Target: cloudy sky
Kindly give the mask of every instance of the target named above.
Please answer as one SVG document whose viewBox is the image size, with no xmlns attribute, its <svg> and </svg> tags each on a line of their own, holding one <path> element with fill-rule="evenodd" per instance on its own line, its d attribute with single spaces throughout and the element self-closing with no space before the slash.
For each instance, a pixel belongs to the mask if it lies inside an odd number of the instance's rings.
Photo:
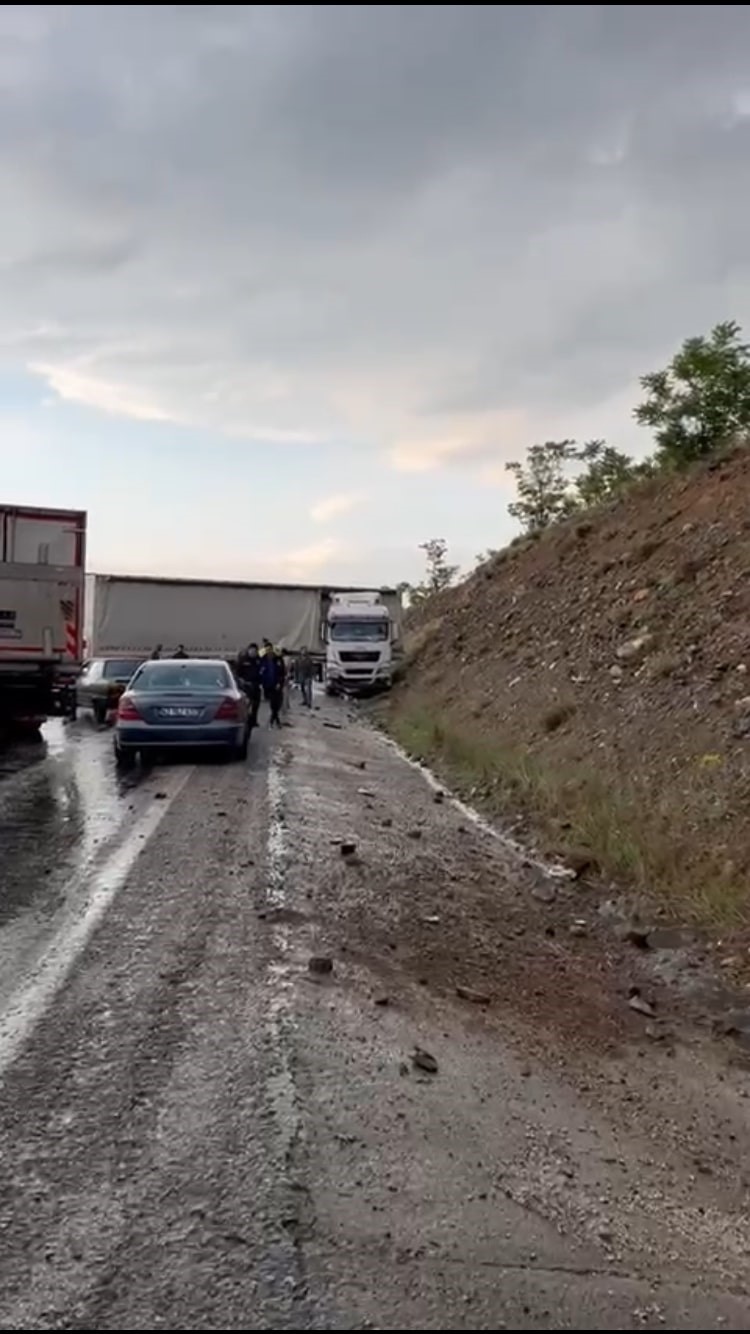
<svg viewBox="0 0 750 1334">
<path fill-rule="evenodd" d="M 630 419 L 640 373 L 664 363 L 684 336 L 748 314 L 750 276 L 750 7 L 746 6 L 393 6 L 0 6 L 0 500 L 88 507 L 91 567 L 103 570 L 385 582 L 419 573 L 419 541 L 444 535 L 461 562 L 510 536 L 508 460 L 539 438 L 602 435 L 631 450 L 649 444 Z"/>
</svg>

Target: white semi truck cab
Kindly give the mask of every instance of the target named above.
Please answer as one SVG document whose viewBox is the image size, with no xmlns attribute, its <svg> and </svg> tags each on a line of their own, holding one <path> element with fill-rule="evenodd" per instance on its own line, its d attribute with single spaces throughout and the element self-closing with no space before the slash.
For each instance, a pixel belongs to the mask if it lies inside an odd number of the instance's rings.
<svg viewBox="0 0 750 1334">
<path fill-rule="evenodd" d="M 326 620 L 326 691 L 330 694 L 364 694 L 389 689 L 392 683 L 395 642 L 400 628 L 378 592 L 332 594 Z"/>
</svg>

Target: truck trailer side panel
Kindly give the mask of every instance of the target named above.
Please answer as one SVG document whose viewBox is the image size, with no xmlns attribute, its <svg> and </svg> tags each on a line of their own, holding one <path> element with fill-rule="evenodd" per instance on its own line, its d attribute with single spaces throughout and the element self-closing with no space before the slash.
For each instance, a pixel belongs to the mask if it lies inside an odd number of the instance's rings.
<svg viewBox="0 0 750 1334">
<path fill-rule="evenodd" d="M 187 651 L 198 656 L 232 657 L 248 642 L 265 638 L 294 652 L 305 646 L 318 653 L 321 649 L 321 598 L 319 589 L 287 586 L 231 584 L 94 575 L 87 580 L 87 656 L 146 656 L 160 643 L 167 654 L 183 643 Z"/>
<path fill-rule="evenodd" d="M 83 602 L 86 514 L 79 512 L 0 506 L 0 664 L 43 663 L 55 662 L 75 667 L 81 661 L 83 632 Z"/>
<path fill-rule="evenodd" d="M 82 659 L 86 513 L 4 505 L 0 507 L 0 724 L 45 717 L 49 714 L 71 712 L 74 702 L 73 683 Z"/>
</svg>

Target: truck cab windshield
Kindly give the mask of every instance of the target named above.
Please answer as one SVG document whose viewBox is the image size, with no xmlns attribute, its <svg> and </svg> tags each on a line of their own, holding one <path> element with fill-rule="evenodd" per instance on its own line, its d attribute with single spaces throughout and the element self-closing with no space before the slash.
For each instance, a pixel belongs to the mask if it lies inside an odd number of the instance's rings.
<svg viewBox="0 0 750 1334">
<path fill-rule="evenodd" d="M 331 641 L 368 642 L 382 642 L 387 640 L 389 636 L 389 627 L 387 622 L 383 620 L 354 619 L 350 620 L 337 618 L 330 622 L 329 632 Z"/>
</svg>

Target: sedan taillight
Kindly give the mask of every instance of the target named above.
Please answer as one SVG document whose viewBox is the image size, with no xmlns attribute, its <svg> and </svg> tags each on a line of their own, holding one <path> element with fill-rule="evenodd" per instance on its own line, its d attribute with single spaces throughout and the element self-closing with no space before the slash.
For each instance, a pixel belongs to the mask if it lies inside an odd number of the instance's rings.
<svg viewBox="0 0 750 1334">
<path fill-rule="evenodd" d="M 230 721 L 238 721 L 240 716 L 240 706 L 238 701 L 231 697 L 227 697 L 220 704 L 215 715 L 215 720 Z"/>
<path fill-rule="evenodd" d="M 119 701 L 117 711 L 117 717 L 118 721 L 138 721 L 143 719 L 132 698 L 122 695 Z"/>
</svg>

